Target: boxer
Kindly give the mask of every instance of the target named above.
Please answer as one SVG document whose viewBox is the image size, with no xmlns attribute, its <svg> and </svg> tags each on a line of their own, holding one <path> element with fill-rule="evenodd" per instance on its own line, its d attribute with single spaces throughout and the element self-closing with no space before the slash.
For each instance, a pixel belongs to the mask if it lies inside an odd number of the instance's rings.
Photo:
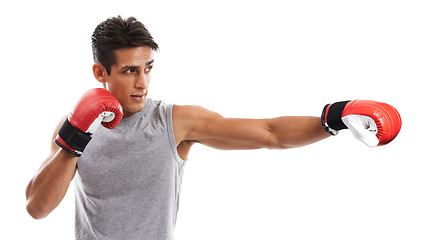
<svg viewBox="0 0 428 240">
<path fill-rule="evenodd" d="M 92 68 L 95 79 L 102 84 L 102 88 L 92 89 L 85 93 L 65 119 L 61 120 L 53 136 L 50 155 L 28 185 L 26 192 L 28 213 L 36 219 L 43 218 L 56 208 L 63 198 L 73 177 L 75 182 L 76 210 L 75 239 L 144 239 L 151 240 L 172 239 L 178 208 L 183 167 L 193 144 L 198 143 L 218 149 L 285 149 L 305 146 L 319 141 L 346 129 L 350 130 L 355 137 L 370 147 L 385 145 L 392 141 L 400 131 L 401 119 L 396 109 L 386 103 L 364 100 L 344 101 L 326 105 L 320 117 L 286 116 L 269 119 L 245 119 L 227 118 L 201 107 L 168 104 L 147 97 L 154 61 L 153 52 L 159 48 L 144 25 L 133 17 L 126 19 L 114 16 L 99 24 L 92 35 L 92 44 L 95 63 Z"/>
</svg>

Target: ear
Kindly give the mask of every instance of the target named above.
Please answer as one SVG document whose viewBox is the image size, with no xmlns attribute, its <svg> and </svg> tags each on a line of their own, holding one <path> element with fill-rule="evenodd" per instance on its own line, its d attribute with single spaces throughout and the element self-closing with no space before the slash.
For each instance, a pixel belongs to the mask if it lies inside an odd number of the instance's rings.
<svg viewBox="0 0 428 240">
<path fill-rule="evenodd" d="M 101 64 L 97 63 L 96 62 L 93 66 L 93 72 L 94 76 L 97 80 L 98 81 L 104 85 L 104 88 L 106 88 L 106 82 L 107 72 L 105 68 Z"/>
</svg>

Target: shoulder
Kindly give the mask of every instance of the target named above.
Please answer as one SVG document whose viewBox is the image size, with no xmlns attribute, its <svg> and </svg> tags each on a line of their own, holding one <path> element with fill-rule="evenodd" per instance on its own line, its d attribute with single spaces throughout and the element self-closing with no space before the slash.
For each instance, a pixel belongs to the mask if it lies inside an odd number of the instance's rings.
<svg viewBox="0 0 428 240">
<path fill-rule="evenodd" d="M 223 118 L 221 115 L 215 112 L 211 111 L 199 106 L 189 105 L 174 105 L 172 110 L 172 114 L 174 133 L 178 136 L 179 140 L 193 140 L 193 133 L 198 129 L 206 127 L 207 123 L 217 119 Z"/>
<path fill-rule="evenodd" d="M 174 105 L 172 110 L 173 116 L 176 120 L 181 121 L 201 121 L 218 118 L 222 118 L 223 117 L 219 114 L 202 107 L 193 105 Z"/>
</svg>

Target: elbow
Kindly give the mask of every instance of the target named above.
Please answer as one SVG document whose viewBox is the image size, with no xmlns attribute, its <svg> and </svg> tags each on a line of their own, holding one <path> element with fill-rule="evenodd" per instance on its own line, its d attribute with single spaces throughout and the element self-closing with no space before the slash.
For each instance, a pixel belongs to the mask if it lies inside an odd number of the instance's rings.
<svg viewBox="0 0 428 240">
<path fill-rule="evenodd" d="M 266 144 L 268 149 L 273 150 L 281 150 L 292 149 L 302 147 L 307 145 L 310 144 L 300 139 L 296 139 L 285 134 L 281 134 L 281 135 L 276 134 L 276 135 L 272 133 L 270 138 L 267 139 Z"/>
<path fill-rule="evenodd" d="M 279 143 L 275 144 L 272 144 L 266 147 L 267 149 L 272 150 L 284 150 L 292 148 L 295 148 L 292 146 L 286 145 Z"/>
<path fill-rule="evenodd" d="M 32 218 L 36 220 L 42 219 L 48 216 L 50 212 L 45 210 L 44 209 L 43 207 L 39 206 L 38 206 L 34 203 L 35 202 L 30 200 L 27 202 L 26 209 L 27 211 Z"/>
<path fill-rule="evenodd" d="M 289 144 L 285 144 L 281 142 L 276 140 L 277 139 L 272 139 L 272 140 L 265 142 L 262 148 L 265 148 L 271 150 L 283 150 L 291 148 L 293 148 L 288 145 Z"/>
<path fill-rule="evenodd" d="M 282 150 L 298 148 L 306 145 L 304 144 L 300 144 L 298 143 L 294 144 L 290 143 L 276 142 L 268 147 L 268 149 L 273 150 Z"/>
<path fill-rule="evenodd" d="M 286 134 L 278 131 L 273 127 L 272 120 L 268 121 L 265 128 L 266 130 L 266 134 L 264 135 L 263 142 L 264 146 L 262 147 L 271 150 L 283 150 L 292 148 L 296 147 L 292 144 L 291 145 L 289 140 L 286 136 Z"/>
<path fill-rule="evenodd" d="M 35 198 L 32 198 L 30 191 L 31 193 L 32 182 L 30 182 L 27 187 L 26 192 L 26 198 L 27 200 L 26 209 L 29 214 L 32 218 L 36 220 L 41 219 L 45 217 L 47 217 L 43 215 L 41 210 L 40 212 L 40 207 L 36 206 L 34 199 Z"/>
<path fill-rule="evenodd" d="M 269 149 L 270 150 L 283 150 L 295 148 L 301 147 L 302 146 L 298 144 L 294 144 L 289 141 L 280 140 L 276 137 L 274 137 L 267 141 L 265 148 Z"/>
</svg>

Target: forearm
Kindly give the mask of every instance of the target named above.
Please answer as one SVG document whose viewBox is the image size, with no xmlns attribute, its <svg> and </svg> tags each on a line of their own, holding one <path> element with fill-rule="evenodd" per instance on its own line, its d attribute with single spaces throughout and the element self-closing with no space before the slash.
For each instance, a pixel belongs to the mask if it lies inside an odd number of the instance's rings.
<svg viewBox="0 0 428 240">
<path fill-rule="evenodd" d="M 27 210 L 33 218 L 38 219 L 46 217 L 47 215 L 57 207 L 67 192 L 68 187 L 74 176 L 76 171 L 77 157 L 68 153 L 61 149 L 56 152 L 51 158 L 45 161 L 35 176 L 29 183 L 26 191 L 27 203 Z"/>
<path fill-rule="evenodd" d="M 311 144 L 326 138 L 330 136 L 325 130 L 321 123 L 320 117 L 312 117 L 288 116 L 286 117 L 281 117 L 268 120 L 268 128 L 271 133 L 273 141 L 270 143 L 273 145 L 268 147 L 270 148 L 277 149 L 292 148 L 304 146 Z"/>
</svg>

